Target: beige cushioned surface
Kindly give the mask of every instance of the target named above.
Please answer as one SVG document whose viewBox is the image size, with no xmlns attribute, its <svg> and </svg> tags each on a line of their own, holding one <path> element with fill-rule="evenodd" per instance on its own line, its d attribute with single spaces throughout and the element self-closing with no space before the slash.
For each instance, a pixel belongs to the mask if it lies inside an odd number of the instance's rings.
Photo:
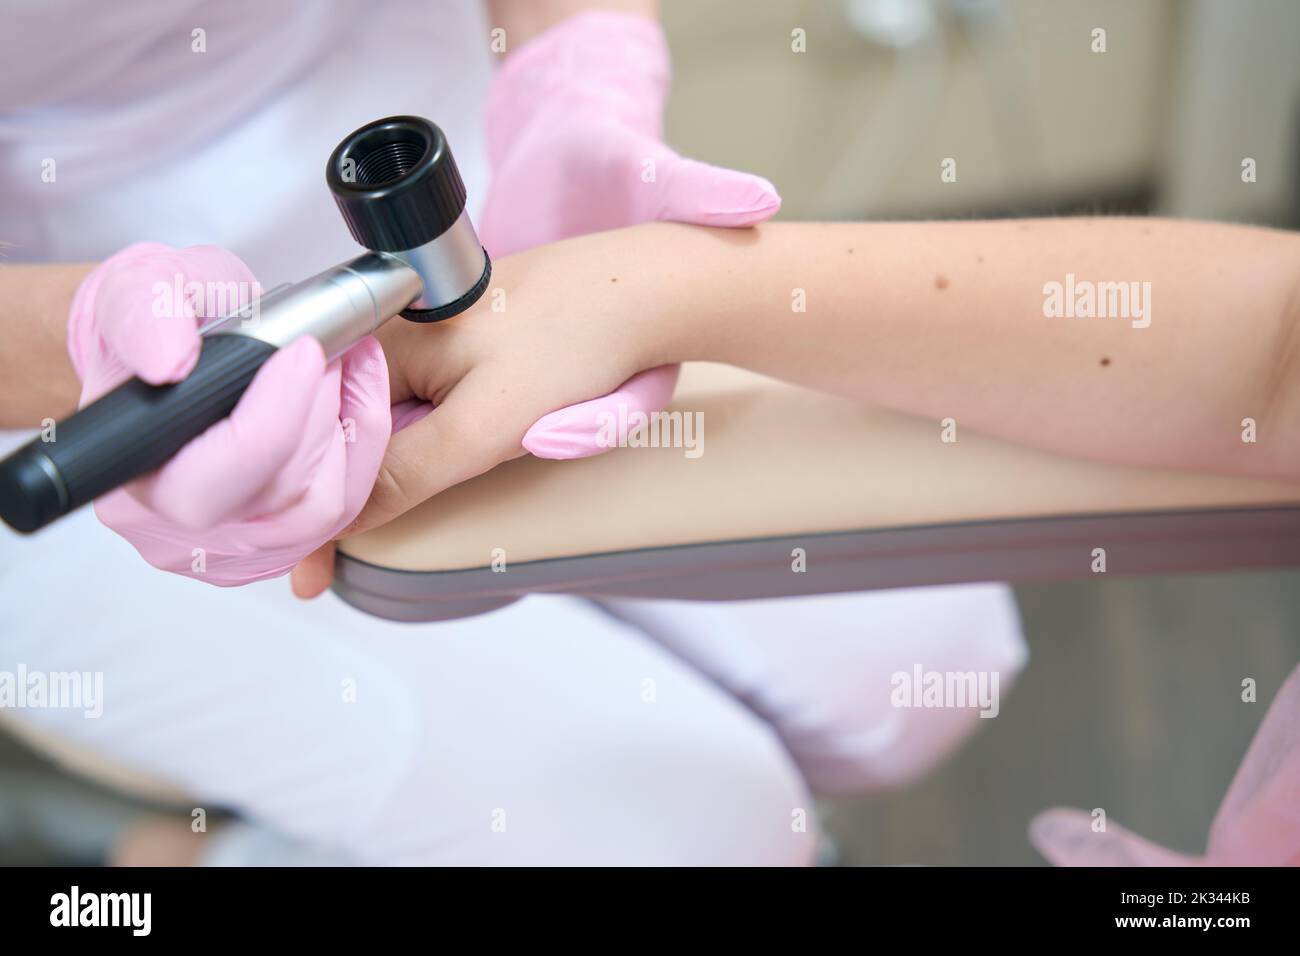
<svg viewBox="0 0 1300 956">
<path fill-rule="evenodd" d="M 417 571 L 453 570 L 489 566 L 493 549 L 504 548 L 511 563 L 623 550 L 783 535 L 950 523 L 983 519 L 1300 503 L 1300 485 L 1102 464 L 1054 455 L 958 429 L 956 443 L 942 443 L 940 422 L 917 419 L 788 385 L 728 366 L 692 362 L 684 368 L 672 409 L 703 414 L 703 455 L 689 460 L 681 448 L 620 448 L 595 458 L 559 462 L 523 457 L 441 494 L 388 525 L 345 541 L 344 552 L 380 567 Z"/>
<path fill-rule="evenodd" d="M 390 525 L 346 541 L 344 551 L 382 567 L 425 572 L 488 566 L 493 548 L 505 548 L 511 562 L 661 546 L 790 534 L 946 523 L 988 518 L 1273 504 L 1300 502 L 1300 486 L 1098 464 L 1044 453 L 959 430 L 957 443 L 941 443 L 939 424 L 867 407 L 720 365 L 690 364 L 684 370 L 672 408 L 704 414 L 704 452 L 698 459 L 686 459 L 682 449 L 623 448 L 586 461 L 556 462 L 524 457 L 443 493 Z M 69 768 L 116 788 L 166 801 L 184 800 L 174 787 L 118 766 L 91 751 L 38 733 L 12 720 L 6 721 L 19 736 Z"/>
</svg>

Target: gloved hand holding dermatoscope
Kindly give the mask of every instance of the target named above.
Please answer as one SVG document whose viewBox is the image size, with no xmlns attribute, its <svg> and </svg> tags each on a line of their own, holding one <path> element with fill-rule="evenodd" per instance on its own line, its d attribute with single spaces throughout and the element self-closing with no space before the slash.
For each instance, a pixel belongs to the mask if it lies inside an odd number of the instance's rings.
<svg viewBox="0 0 1300 956">
<path fill-rule="evenodd" d="M 346 136 L 329 159 L 327 181 L 352 235 L 371 252 L 296 284 L 277 288 L 262 296 L 255 313 L 243 310 L 205 326 L 201 354 L 192 374 L 174 385 L 151 386 L 138 379 L 130 380 L 55 426 L 56 441 L 34 440 L 0 463 L 0 517 L 18 531 L 33 532 L 100 496 L 161 466 L 194 438 L 230 413 L 258 370 L 278 350 L 304 335 L 317 338 L 328 360 L 337 357 L 397 313 L 415 322 L 439 321 L 470 308 L 486 290 L 492 266 L 465 211 L 466 191 L 443 133 L 426 119 L 394 117 L 374 122 Z"/>
</svg>

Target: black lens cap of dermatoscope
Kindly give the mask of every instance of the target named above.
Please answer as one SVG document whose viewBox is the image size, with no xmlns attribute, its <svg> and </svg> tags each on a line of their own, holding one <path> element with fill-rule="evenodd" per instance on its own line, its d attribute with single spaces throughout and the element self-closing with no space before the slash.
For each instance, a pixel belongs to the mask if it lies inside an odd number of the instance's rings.
<svg viewBox="0 0 1300 956">
<path fill-rule="evenodd" d="M 422 246 L 443 234 L 461 215 L 466 205 L 466 189 L 443 132 L 436 125 L 420 117 L 398 116 L 374 121 L 346 136 L 330 157 L 327 169 L 327 183 L 353 237 L 362 245 L 377 252 L 400 252 Z"/>
</svg>

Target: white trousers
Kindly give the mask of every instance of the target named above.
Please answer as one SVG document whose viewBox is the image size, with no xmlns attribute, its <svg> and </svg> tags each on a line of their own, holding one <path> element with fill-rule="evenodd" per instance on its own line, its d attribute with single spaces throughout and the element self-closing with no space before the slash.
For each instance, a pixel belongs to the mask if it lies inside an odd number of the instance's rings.
<svg viewBox="0 0 1300 956">
<path fill-rule="evenodd" d="M 102 674 L 102 714 L 92 718 L 76 706 L 31 706 L 7 710 L 4 716 L 126 769 L 164 779 L 192 797 L 195 809 L 233 809 L 243 822 L 212 840 L 212 863 L 527 864 L 804 864 L 812 859 L 817 835 L 810 792 L 867 790 L 912 779 L 982 721 L 971 707 L 900 709 L 891 698 L 891 674 L 924 669 L 999 672 L 1004 691 L 1026 657 L 1013 602 L 1001 584 L 732 604 L 612 601 L 605 607 L 568 597 L 533 597 L 488 615 L 440 624 L 395 625 L 355 612 L 330 595 L 306 604 L 293 599 L 283 579 L 229 591 L 156 572 L 86 511 L 28 540 L 0 537 L 0 672 Z"/>
</svg>

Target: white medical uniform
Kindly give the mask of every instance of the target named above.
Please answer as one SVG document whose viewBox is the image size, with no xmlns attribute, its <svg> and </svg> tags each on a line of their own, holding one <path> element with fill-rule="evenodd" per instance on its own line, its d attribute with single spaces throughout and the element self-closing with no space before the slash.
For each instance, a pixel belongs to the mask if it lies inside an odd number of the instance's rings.
<svg viewBox="0 0 1300 956">
<path fill-rule="evenodd" d="M 362 615 L 329 595 L 308 604 L 294 600 L 284 579 L 224 590 L 153 570 L 86 509 L 29 539 L 0 530 L 0 670 L 103 672 L 103 714 L 92 720 L 75 710 L 23 709 L 5 715 L 124 766 L 174 782 L 203 807 L 234 809 L 244 822 L 212 840 L 210 863 L 803 863 L 813 855 L 810 787 L 843 791 L 896 780 L 965 724 L 949 711 L 907 721 L 887 706 L 889 673 L 970 646 L 966 668 L 1015 671 L 1024 657 L 1014 608 L 1004 587 L 988 586 L 728 606 L 619 602 L 606 609 L 580 599 L 536 596 L 489 615 L 441 624 L 396 625 Z M 324 162 L 343 134 L 375 118 L 400 112 L 429 116 L 447 132 L 475 209 L 487 188 L 480 114 L 489 73 L 488 28 L 477 0 L 304 3 L 45 0 L 7 4 L 0 39 L 0 239 L 11 262 L 99 260 L 132 241 L 224 245 L 240 255 L 266 285 L 299 279 L 357 253 L 324 184 Z M 0 432 L 5 451 L 29 436 Z"/>
</svg>

